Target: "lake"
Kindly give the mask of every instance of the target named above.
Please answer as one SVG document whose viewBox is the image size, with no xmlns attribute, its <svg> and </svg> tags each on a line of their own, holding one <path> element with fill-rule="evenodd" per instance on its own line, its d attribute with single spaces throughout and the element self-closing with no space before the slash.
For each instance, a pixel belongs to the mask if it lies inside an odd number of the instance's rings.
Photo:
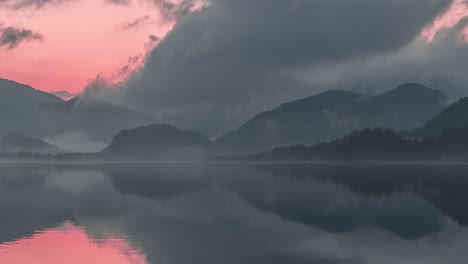
<svg viewBox="0 0 468 264">
<path fill-rule="evenodd" d="M 111 164 L 63 165 L 3 164 L 0 168 L 0 264 L 117 263 L 219 264 L 242 263 L 392 263 L 468 263 L 468 165 L 408 164 L 152 164 Z"/>
</svg>

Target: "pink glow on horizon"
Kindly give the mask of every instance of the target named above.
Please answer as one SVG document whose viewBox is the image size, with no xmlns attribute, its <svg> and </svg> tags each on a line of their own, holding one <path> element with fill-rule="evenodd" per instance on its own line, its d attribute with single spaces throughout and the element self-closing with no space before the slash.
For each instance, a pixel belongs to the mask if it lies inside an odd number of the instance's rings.
<svg viewBox="0 0 468 264">
<path fill-rule="evenodd" d="M 428 27 L 423 31 L 422 36 L 426 38 L 430 42 L 432 42 L 436 35 L 440 30 L 447 29 L 451 28 L 457 25 L 460 21 L 468 16 L 468 0 L 454 0 L 452 6 L 443 14 L 436 19 L 431 26 Z M 462 34 L 468 42 L 468 38 L 466 38 L 467 34 L 466 28 Z"/>
<path fill-rule="evenodd" d="M 65 223 L 63 227 L 59 229 L 49 230 L 44 231 L 27 238 L 23 238 L 7 244 L 0 245 L 0 263 L 17 264 L 61 264 L 65 263 L 70 264 L 95 263 L 106 264 L 148 264 L 147 260 L 145 256 L 131 247 L 125 240 L 116 238 L 108 238 L 96 240 L 89 237 L 84 230 L 70 223 Z"/>
<path fill-rule="evenodd" d="M 23 43 L 15 49 L 8 51 L 0 50 L 0 78 L 12 79 L 18 82 L 25 83 L 39 89 L 49 91 L 57 91 L 64 90 L 72 92 L 80 92 L 90 80 L 100 74 L 110 74 L 127 63 L 130 57 L 140 55 L 145 52 L 145 44 L 149 42 L 149 36 L 152 34 L 161 38 L 172 28 L 173 23 L 163 21 L 158 10 L 147 2 L 137 2 L 130 6 L 117 6 L 108 4 L 104 1 L 88 0 L 78 1 L 56 6 L 49 6 L 40 10 L 12 11 L 0 9 L 1 21 L 9 26 L 16 26 L 26 28 L 43 34 L 44 40 L 40 42 L 33 42 Z M 147 22 L 139 27 L 125 30 L 122 25 L 145 16 L 150 17 Z"/>
</svg>

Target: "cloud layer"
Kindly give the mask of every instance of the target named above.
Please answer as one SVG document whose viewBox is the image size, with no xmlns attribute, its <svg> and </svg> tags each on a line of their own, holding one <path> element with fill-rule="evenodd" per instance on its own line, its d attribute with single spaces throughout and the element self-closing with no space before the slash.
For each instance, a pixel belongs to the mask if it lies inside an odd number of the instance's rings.
<svg viewBox="0 0 468 264">
<path fill-rule="evenodd" d="M 466 26 L 464 21 L 458 21 L 467 9 L 465 0 L 376 0 L 357 0 L 349 3 L 338 0 L 325 1 L 283 0 L 234 1 L 224 0 L 147 0 L 143 3 L 156 7 L 154 13 L 145 13 L 123 21 L 118 27 L 127 33 L 149 28 L 154 24 L 174 27 L 168 35 L 161 34 L 151 35 L 150 41 L 146 46 L 150 51 L 147 56 L 139 55 L 138 63 L 125 64 L 109 77 L 110 82 L 102 82 L 102 86 L 109 87 L 111 83 L 129 76 L 126 81 L 109 90 L 94 84 L 86 93 L 127 104 L 158 116 L 160 120 L 215 136 L 240 124 L 259 111 L 270 109 L 281 103 L 330 89 L 343 89 L 371 93 L 375 93 L 392 88 L 405 82 L 420 82 L 455 96 L 466 94 L 463 89 L 468 82 L 463 71 L 467 50 L 466 43 L 461 36 Z M 72 0 L 0 0 L 0 7 L 38 9 L 49 4 L 55 5 Z M 42 40 L 42 35 L 29 30 L 17 28 L 15 34 L 10 31 L 3 44 L 6 49 L 14 48 L 23 41 Z M 102 0 L 101 4 L 108 3 L 124 9 L 138 2 L 130 0 Z"/>
<path fill-rule="evenodd" d="M 302 70 L 320 66 L 352 61 L 397 51 L 414 41 L 428 25 L 451 4 L 450 0 L 429 1 L 421 0 L 408 0 L 387 1 L 361 0 L 346 2 L 337 0 L 317 1 L 280 0 L 240 1 L 212 0 L 209 7 L 190 15 L 180 18 L 171 33 L 150 53 L 142 70 L 132 76 L 122 89 L 116 91 L 126 102 L 156 113 L 169 122 L 215 135 L 239 123 L 254 113 L 290 99 L 312 94 L 321 88 L 311 86 L 308 78 L 298 79 L 291 75 Z"/>
</svg>

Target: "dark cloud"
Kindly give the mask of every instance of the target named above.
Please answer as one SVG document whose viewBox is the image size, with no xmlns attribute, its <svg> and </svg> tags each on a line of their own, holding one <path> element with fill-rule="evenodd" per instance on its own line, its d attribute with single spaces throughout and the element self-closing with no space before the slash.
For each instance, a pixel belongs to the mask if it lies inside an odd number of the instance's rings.
<svg viewBox="0 0 468 264">
<path fill-rule="evenodd" d="M 428 43 L 425 39 L 421 38 L 416 40 L 406 47 L 390 53 L 363 59 L 359 59 L 328 65 L 319 69 L 313 68 L 307 70 L 300 74 L 305 81 L 313 83 L 325 89 L 330 89 L 336 87 L 351 89 L 367 93 L 373 93 L 387 90 L 399 84 L 409 82 L 417 82 L 433 88 L 439 89 L 453 99 L 467 95 L 466 88 L 468 84 L 468 77 L 464 71 L 468 66 L 468 45 L 463 35 L 468 22 L 466 18 L 453 28 L 443 30 L 438 33 L 432 42 Z"/>
<path fill-rule="evenodd" d="M 204 0 L 182 0 L 178 1 L 162 0 L 147 0 L 156 6 L 163 17 L 164 21 L 173 21 L 179 18 L 192 12 L 197 8 L 197 4 L 201 4 Z"/>
<path fill-rule="evenodd" d="M 0 7 L 5 7 L 14 9 L 31 8 L 41 8 L 47 5 L 57 5 L 66 2 L 74 1 L 72 0 L 0 0 Z"/>
<path fill-rule="evenodd" d="M 377 0 L 340 1 L 336 0 L 303 1 L 299 0 L 270 0 L 248 1 L 213 0 L 209 7 L 188 16 L 182 16 L 172 32 L 150 53 L 142 70 L 135 74 L 125 85 L 125 89 L 113 92 L 122 94 L 126 102 L 153 111 L 169 122 L 215 135 L 244 120 L 252 114 L 271 107 L 281 102 L 317 92 L 306 83 L 291 77 L 290 72 L 316 65 L 323 65 L 392 52 L 410 44 L 433 19 L 448 7 L 450 0 L 429 1 L 423 0 Z M 173 12 L 173 7 L 164 1 L 155 1 L 156 5 L 165 6 L 167 11 Z"/>
<path fill-rule="evenodd" d="M 145 1 L 155 6 L 159 11 L 162 16 L 162 20 L 167 22 L 174 21 L 180 17 L 188 14 L 195 10 L 199 4 L 201 4 L 203 0 L 182 0 L 178 1 L 164 0 L 147 0 Z M 133 4 L 132 0 L 106 0 L 106 2 L 112 4 L 125 6 Z"/>
<path fill-rule="evenodd" d="M 130 0 L 107 0 L 105 1 L 111 4 L 120 5 L 127 5 L 131 4 L 132 1 Z"/>
<path fill-rule="evenodd" d="M 122 25 L 122 29 L 127 30 L 142 27 L 151 23 L 155 23 L 149 15 L 147 15 L 142 17 L 141 17 L 134 20 L 126 23 Z"/>
<path fill-rule="evenodd" d="M 151 43 L 158 42 L 160 41 L 160 37 L 159 39 L 158 37 L 154 35 L 150 35 L 149 38 L 149 39 Z"/>
<path fill-rule="evenodd" d="M 15 48 L 19 45 L 24 42 L 37 41 L 42 41 L 43 37 L 41 34 L 28 29 L 21 28 L 7 27 L 0 27 L 0 48 L 5 48 L 10 50 Z"/>
</svg>

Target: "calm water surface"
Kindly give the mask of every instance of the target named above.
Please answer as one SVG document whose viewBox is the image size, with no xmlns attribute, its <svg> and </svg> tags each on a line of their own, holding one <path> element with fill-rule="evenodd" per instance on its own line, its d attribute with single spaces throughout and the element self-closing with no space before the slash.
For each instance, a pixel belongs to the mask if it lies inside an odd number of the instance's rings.
<svg viewBox="0 0 468 264">
<path fill-rule="evenodd" d="M 161 164 L 157 165 L 64 165 L 57 166 L 21 165 L 0 165 L 0 264 L 117 263 L 218 264 L 229 263 L 379 263 L 468 263 L 468 166 L 440 165 L 231 165 L 225 164 L 214 165 Z"/>
</svg>

